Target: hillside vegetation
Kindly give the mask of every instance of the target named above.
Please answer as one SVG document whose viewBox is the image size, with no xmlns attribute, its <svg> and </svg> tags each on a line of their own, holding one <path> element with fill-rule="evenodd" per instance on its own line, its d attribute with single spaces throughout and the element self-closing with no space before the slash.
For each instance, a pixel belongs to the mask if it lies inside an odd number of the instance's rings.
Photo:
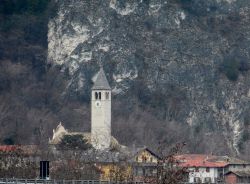
<svg viewBox="0 0 250 184">
<path fill-rule="evenodd" d="M 186 151 L 200 153 L 237 154 L 245 158 L 250 149 L 249 145 L 250 139 L 249 128 L 250 92 L 249 88 L 250 80 L 250 53 L 249 41 L 250 29 L 250 2 L 246 0 L 162 0 L 125 1 L 119 0 L 71 0 L 67 1 L 37 0 L 1 0 L 0 6 L 0 144 L 46 144 L 54 129 L 60 120 L 66 128 L 72 131 L 90 131 L 90 111 L 89 102 L 93 76 L 98 70 L 101 61 L 113 90 L 112 119 L 112 134 L 124 145 L 147 145 L 152 148 L 160 141 L 165 142 L 167 148 L 177 142 L 183 141 L 187 142 Z"/>
</svg>

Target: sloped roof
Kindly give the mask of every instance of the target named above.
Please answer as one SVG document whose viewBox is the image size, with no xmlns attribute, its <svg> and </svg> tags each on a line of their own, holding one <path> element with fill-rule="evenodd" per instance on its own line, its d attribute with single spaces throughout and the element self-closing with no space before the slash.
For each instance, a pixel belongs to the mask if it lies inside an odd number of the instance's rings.
<svg viewBox="0 0 250 184">
<path fill-rule="evenodd" d="M 248 161 L 242 160 L 237 158 L 226 156 L 214 156 L 214 157 L 209 159 L 210 162 L 223 161 L 227 163 L 229 165 L 237 165 L 246 164 L 250 164 Z"/>
<path fill-rule="evenodd" d="M 97 90 L 109 90 L 111 89 L 107 79 L 103 70 L 103 68 L 101 68 L 97 75 L 95 82 L 94 80 L 94 84 L 92 88 L 92 89 Z"/>
<path fill-rule="evenodd" d="M 182 155 L 179 155 L 175 157 L 179 162 L 179 166 L 186 167 L 224 167 L 229 164 L 228 163 L 226 160 L 218 158 L 220 157 L 218 156 L 213 155 L 199 154 L 186 154 Z"/>
<path fill-rule="evenodd" d="M 232 173 L 240 177 L 250 177 L 250 171 L 230 171 L 224 174 L 227 175 Z"/>
<path fill-rule="evenodd" d="M 187 167 L 224 167 L 228 165 L 236 165 L 245 164 L 249 164 L 249 162 L 232 157 L 226 156 L 221 156 L 202 154 L 182 154 L 184 155 L 180 155 L 176 156 L 176 158 L 179 162 L 180 166 Z"/>
<path fill-rule="evenodd" d="M 38 152 L 38 146 L 36 145 L 0 145 L 0 153 L 4 153 L 17 152 L 27 155 L 37 154 Z"/>
<path fill-rule="evenodd" d="M 10 152 L 18 150 L 19 147 L 16 145 L 0 145 L 0 152 Z"/>
<path fill-rule="evenodd" d="M 150 153 L 152 155 L 158 159 L 161 159 L 160 156 L 159 156 L 154 152 L 148 148 L 146 147 L 142 147 L 140 148 L 132 148 L 134 149 L 130 150 L 130 154 L 131 153 L 133 158 L 141 153 L 141 152 L 146 151 Z"/>
</svg>

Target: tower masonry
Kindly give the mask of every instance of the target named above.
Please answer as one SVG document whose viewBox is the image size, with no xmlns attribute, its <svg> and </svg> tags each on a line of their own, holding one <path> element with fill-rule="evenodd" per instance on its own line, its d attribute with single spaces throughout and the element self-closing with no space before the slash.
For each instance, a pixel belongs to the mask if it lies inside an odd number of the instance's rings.
<svg viewBox="0 0 250 184">
<path fill-rule="evenodd" d="M 104 72 L 102 68 L 101 68 L 97 75 L 96 79 L 92 88 L 91 101 L 91 142 L 94 148 L 97 149 L 102 150 L 107 149 L 110 147 L 111 143 L 111 89 L 108 82 Z"/>
</svg>

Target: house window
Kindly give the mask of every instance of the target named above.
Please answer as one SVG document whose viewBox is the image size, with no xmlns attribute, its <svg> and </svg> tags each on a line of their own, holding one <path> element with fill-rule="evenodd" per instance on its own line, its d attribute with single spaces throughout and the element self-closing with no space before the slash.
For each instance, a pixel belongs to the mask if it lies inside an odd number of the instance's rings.
<svg viewBox="0 0 250 184">
<path fill-rule="evenodd" d="M 138 176 L 138 168 L 136 168 L 132 171 L 134 171 L 134 175 L 137 176 Z"/>
<path fill-rule="evenodd" d="M 109 98 L 109 92 L 107 92 L 105 93 L 106 97 L 106 100 L 110 99 Z"/>
<path fill-rule="evenodd" d="M 95 92 L 95 98 L 97 101 L 98 97 L 98 92 Z"/>
<path fill-rule="evenodd" d="M 201 178 L 197 177 L 194 178 L 194 183 L 201 183 Z"/>
<path fill-rule="evenodd" d="M 146 176 L 152 176 L 152 174 L 153 172 L 151 167 L 147 167 L 149 168 L 146 168 Z"/>
<path fill-rule="evenodd" d="M 150 162 L 153 162 L 153 157 L 150 157 Z"/>
<path fill-rule="evenodd" d="M 206 172 L 210 172 L 210 168 L 207 167 L 206 170 Z"/>
<path fill-rule="evenodd" d="M 211 183 L 211 178 L 210 177 L 206 177 L 205 179 L 205 183 Z"/>
<path fill-rule="evenodd" d="M 195 172 L 199 172 L 199 168 L 197 166 L 195 169 Z"/>
<path fill-rule="evenodd" d="M 101 92 L 99 92 L 99 100 L 101 100 Z"/>
<path fill-rule="evenodd" d="M 143 162 L 147 162 L 147 157 L 146 156 L 142 156 L 142 160 Z"/>
<path fill-rule="evenodd" d="M 152 171 L 152 174 L 155 176 L 157 173 L 157 169 L 154 168 Z"/>
<path fill-rule="evenodd" d="M 136 156 L 136 162 L 140 161 L 139 160 L 138 156 L 137 158 Z"/>
<path fill-rule="evenodd" d="M 143 176 L 143 172 L 142 168 L 138 167 L 140 168 L 137 168 L 137 176 Z"/>
</svg>

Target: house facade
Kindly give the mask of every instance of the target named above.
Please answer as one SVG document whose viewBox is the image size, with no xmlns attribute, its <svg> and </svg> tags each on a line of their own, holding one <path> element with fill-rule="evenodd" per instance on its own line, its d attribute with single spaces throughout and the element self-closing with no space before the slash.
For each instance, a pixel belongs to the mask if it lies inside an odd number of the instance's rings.
<svg viewBox="0 0 250 184">
<path fill-rule="evenodd" d="M 117 158 L 114 153 L 112 160 L 104 162 L 100 162 L 97 164 L 101 172 L 101 179 L 106 180 L 117 181 L 144 181 L 157 175 L 157 165 L 158 161 L 160 158 L 153 152 L 150 149 L 146 148 L 135 148 L 131 150 L 127 150 L 128 152 L 124 154 L 117 154 Z"/>
<path fill-rule="evenodd" d="M 225 156 L 220 156 L 201 154 L 186 154 L 182 155 L 179 155 L 175 157 L 179 161 L 179 165 L 187 168 L 189 177 L 188 178 L 188 183 L 215 183 L 220 182 L 233 183 L 241 181 L 248 181 L 248 172 L 250 174 L 250 164 L 247 162 L 236 158 Z"/>
<path fill-rule="evenodd" d="M 228 184 L 244 183 L 250 183 L 250 172 L 248 171 L 230 171 L 226 173 L 225 176 L 225 182 Z"/>
<path fill-rule="evenodd" d="M 213 183 L 217 182 L 220 174 L 219 173 L 219 168 L 213 167 L 193 167 L 189 168 L 189 182 L 192 183 Z"/>
<path fill-rule="evenodd" d="M 135 179 L 136 180 L 140 181 L 142 180 L 146 180 L 147 178 L 151 178 L 157 175 L 157 164 L 160 159 L 160 157 L 154 153 L 154 152 L 147 148 L 139 148 L 132 151 L 133 157 L 132 155 L 133 171 L 133 175 Z"/>
<path fill-rule="evenodd" d="M 179 165 L 183 167 L 186 167 L 188 171 L 188 182 L 191 183 L 215 183 L 221 180 L 223 176 L 224 171 L 224 167 L 228 164 L 226 162 L 222 161 L 218 161 L 216 160 L 216 156 L 211 155 L 193 154 L 185 154 L 183 155 L 178 155 L 175 159 L 179 160 Z"/>
</svg>

